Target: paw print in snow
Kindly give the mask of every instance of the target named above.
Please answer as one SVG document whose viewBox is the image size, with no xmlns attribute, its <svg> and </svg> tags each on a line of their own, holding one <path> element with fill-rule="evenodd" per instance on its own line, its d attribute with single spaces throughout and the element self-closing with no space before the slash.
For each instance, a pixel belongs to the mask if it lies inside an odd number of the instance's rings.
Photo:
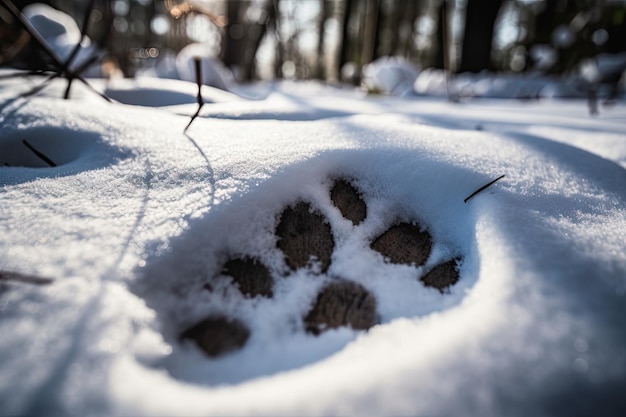
<svg viewBox="0 0 626 417">
<path fill-rule="evenodd" d="M 301 202 L 292 207 L 288 207 L 282 214 L 276 230 L 276 234 L 278 238 L 278 247 L 285 255 L 286 261 L 290 268 L 296 269 L 307 266 L 311 257 L 316 258 L 320 265 L 322 274 L 326 272 L 329 268 L 334 247 L 334 241 L 330 227 L 321 214 L 315 213 L 309 204 Z"/>
<path fill-rule="evenodd" d="M 228 276 L 233 286 L 250 302 L 258 297 L 280 302 L 274 290 L 277 280 L 287 280 L 298 271 L 305 269 L 310 273 L 309 279 L 326 279 L 315 297 L 311 298 L 298 328 L 309 334 L 317 336 L 330 329 L 348 327 L 358 331 L 367 330 L 379 323 L 377 294 L 363 284 L 334 274 L 331 268 L 336 245 L 330 221 L 311 202 L 297 201 L 276 216 L 275 236 L 276 248 L 282 253 L 287 272 L 266 266 L 260 258 L 250 255 L 233 256 L 225 262 L 216 277 L 205 284 L 205 290 L 214 291 L 213 282 Z M 370 256 L 383 257 L 385 265 L 405 265 L 415 269 L 414 279 L 420 281 L 423 286 L 437 289 L 443 296 L 459 279 L 460 258 L 448 259 L 426 268 L 433 249 L 433 238 L 427 229 L 415 222 L 398 221 L 374 238 L 369 245 Z M 193 341 L 208 357 L 215 357 L 243 348 L 253 332 L 242 319 L 214 313 L 180 333 L 180 339 Z M 367 220 L 367 205 L 361 194 L 349 180 L 341 178 L 335 180 L 329 191 L 330 202 L 341 214 L 342 218 L 351 222 L 355 230 Z M 386 276 L 379 276 L 375 279 L 385 280 Z"/>
</svg>

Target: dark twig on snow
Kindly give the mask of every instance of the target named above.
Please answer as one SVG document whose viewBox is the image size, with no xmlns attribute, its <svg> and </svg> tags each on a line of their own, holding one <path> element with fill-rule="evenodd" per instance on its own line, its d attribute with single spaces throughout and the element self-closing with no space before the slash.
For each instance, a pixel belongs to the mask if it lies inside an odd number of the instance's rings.
<svg viewBox="0 0 626 417">
<path fill-rule="evenodd" d="M 94 55 L 78 67 L 74 74 L 80 74 L 86 70 L 90 66 L 101 58 L 100 56 Z M 68 75 L 68 82 L 64 96 L 64 99 L 68 99 L 69 97 L 72 82 L 76 77 Z M 110 101 L 108 97 L 105 96 L 101 93 L 95 90 L 91 85 L 87 84 L 87 87 L 97 94 Z"/>
<path fill-rule="evenodd" d="M 5 281 L 15 281 L 29 284 L 40 285 L 45 285 L 50 284 L 54 281 L 53 279 L 24 274 L 16 272 L 8 271 L 0 271 L 0 282 Z"/>
<path fill-rule="evenodd" d="M 20 77 L 25 77 L 39 75 L 44 75 L 48 72 L 47 71 L 41 70 L 32 70 L 28 71 L 21 71 L 13 73 L 9 73 L 0 75 L 0 80 L 15 78 Z"/>
<path fill-rule="evenodd" d="M 64 99 L 68 99 L 73 81 L 75 77 L 73 77 L 71 72 L 68 73 L 69 67 L 77 55 L 87 34 L 91 14 L 95 5 L 95 0 L 90 0 L 87 8 L 86 9 L 81 28 L 81 36 L 68 57 L 65 61 L 62 69 L 67 75 L 68 82 L 64 96 Z M 76 74 L 80 74 L 95 61 L 96 55 L 87 61 L 89 65 L 84 66 L 84 68 L 75 71 Z"/>
<path fill-rule="evenodd" d="M 184 132 L 186 132 L 189 127 L 198 116 L 202 107 L 204 106 L 204 101 L 202 95 L 202 75 L 201 60 L 198 56 L 193 58 L 194 62 L 196 79 L 198 89 L 197 96 L 197 101 L 198 107 L 195 113 L 192 117 L 187 126 L 185 127 Z"/>
<path fill-rule="evenodd" d="M 464 200 L 465 203 L 477 194 L 489 187 L 499 180 L 505 177 L 505 175 L 504 174 L 490 182 L 479 188 L 471 194 L 466 198 Z"/>
<path fill-rule="evenodd" d="M 30 150 L 39 158 L 46 163 L 51 167 L 56 167 L 57 165 L 49 158 L 46 155 L 39 151 L 30 144 L 24 139 L 22 141 L 25 146 Z"/>
<path fill-rule="evenodd" d="M 82 43 L 85 39 L 89 25 L 90 17 L 95 5 L 95 0 L 90 0 L 87 8 L 86 9 L 85 13 L 81 27 L 81 34 L 80 38 L 78 42 L 74 47 L 65 62 L 66 66 L 70 64 L 74 59 L 80 50 Z"/>
<path fill-rule="evenodd" d="M 20 94 L 21 99 L 22 98 L 26 98 L 36 94 L 42 90 L 47 86 L 49 82 L 58 77 L 60 75 L 56 73 L 51 75 L 43 82 L 24 93 Z"/>
</svg>

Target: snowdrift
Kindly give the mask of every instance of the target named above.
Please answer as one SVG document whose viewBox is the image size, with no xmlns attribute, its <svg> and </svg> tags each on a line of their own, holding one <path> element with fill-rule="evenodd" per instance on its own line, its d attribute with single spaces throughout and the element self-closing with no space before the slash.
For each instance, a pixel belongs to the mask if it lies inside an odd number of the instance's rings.
<svg viewBox="0 0 626 417">
<path fill-rule="evenodd" d="M 61 100 L 62 80 L 30 99 L 16 98 L 30 85 L 7 79 L 0 84 L 0 270 L 53 279 L 47 286 L 13 278 L 0 280 L 0 399 L 3 415 L 584 415 L 621 415 L 626 409 L 626 335 L 623 322 L 626 312 L 626 108 L 621 104 L 593 119 L 582 102 L 540 101 L 531 103 L 479 101 L 457 105 L 430 98 L 371 98 L 318 85 L 289 83 L 263 86 L 265 99 L 249 100 L 216 92 L 186 133 L 182 132 L 196 106 L 175 94 L 192 94 L 191 83 L 184 91 L 162 80 L 108 86 L 134 102 L 110 104 L 78 87 L 72 100 Z M 360 285 L 376 299 L 377 323 L 366 332 L 343 326 L 316 334 L 307 333 L 303 320 L 323 286 L 340 278 Z M 305 267 L 291 270 L 278 246 L 277 226 L 287 207 L 306 201 L 331 229 L 334 244 L 327 271 L 314 259 Z M 204 317 L 216 314 L 240 320 L 251 333 L 242 347 L 212 358 L 180 333 Z M 396 264 L 371 248 L 377 237 L 398 222 L 416 224 L 432 236 L 432 247 L 423 266 Z M 220 268 L 230 257 L 252 255 L 270 269 L 274 296 L 245 297 Z M 330 197 L 336 179 L 349 179 L 368 209 L 366 217 L 357 225 L 345 218 Z M 429 270 L 451 259 L 458 260 L 458 281 L 441 291 L 419 281 Z M 24 140 L 50 157 L 56 166 L 45 164 L 24 145 Z M 465 201 L 476 189 L 503 175 L 502 179 Z"/>
</svg>

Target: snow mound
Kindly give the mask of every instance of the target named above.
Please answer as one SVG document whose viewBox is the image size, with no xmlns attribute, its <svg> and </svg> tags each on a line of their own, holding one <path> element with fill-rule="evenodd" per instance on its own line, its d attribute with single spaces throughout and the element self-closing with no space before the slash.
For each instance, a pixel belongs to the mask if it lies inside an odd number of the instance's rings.
<svg viewBox="0 0 626 417">
<path fill-rule="evenodd" d="M 81 33 L 76 23 L 72 17 L 46 4 L 40 3 L 35 3 L 25 7 L 23 11 L 24 16 L 26 17 L 41 36 L 54 46 L 65 47 L 72 47 L 81 41 Z"/>
<path fill-rule="evenodd" d="M 363 71 L 363 84 L 369 91 L 377 91 L 398 96 L 402 96 L 413 90 L 412 87 L 419 74 L 419 70 L 416 67 L 403 57 L 383 57 L 364 66 Z"/>
<path fill-rule="evenodd" d="M 549 416 L 578 414 L 623 415 L 626 380 L 626 334 L 622 329 L 626 310 L 626 189 L 625 108 L 620 104 L 596 118 L 588 118 L 584 103 L 483 101 L 455 106 L 440 99 L 370 98 L 294 83 L 271 87 L 265 99 L 210 103 L 184 134 L 194 104 L 158 108 L 110 103 L 76 89 L 78 100 L 59 100 L 65 82 L 57 79 L 41 96 L 24 99 L 17 97 L 28 86 L 10 79 L 0 82 L 0 158 L 26 158 L 21 140 L 32 134 L 33 145 L 64 163 L 56 167 L 0 166 L 0 270 L 55 279 L 51 284 L 37 286 L 1 275 L 0 288 L 0 402 L 6 415 L 477 415 Z M 286 235 L 278 228 L 289 207 L 331 231 L 333 245 L 326 271 L 319 253 L 304 266 L 290 267 L 288 251 L 277 245 Z M 433 239 L 424 265 L 396 264 L 373 243 L 397 224 L 419 224 Z M 322 301 L 331 283 L 348 282 L 341 291 L 360 295 L 367 313 L 366 331 L 347 326 L 308 331 L 320 323 L 333 327 Z M 216 316 L 238 321 L 248 330 L 234 334 L 230 345 L 240 346 L 216 357 L 206 355 L 191 329 L 202 322 L 205 330 L 222 322 Z M 272 295 L 247 296 L 228 261 L 248 257 L 260 260 L 270 273 Z M 352 219 L 343 213 L 331 191 L 339 178 L 353 185 L 366 207 L 366 215 Z M 429 272 L 458 258 L 458 281 L 441 291 L 426 285 Z M 464 202 L 476 190 L 504 174 L 500 180 Z"/>
<path fill-rule="evenodd" d="M 177 106 L 187 104 L 197 105 L 197 95 L 198 89 L 196 85 L 185 81 L 147 77 L 140 77 L 135 79 L 119 79 L 108 82 L 104 87 L 103 91 L 110 98 L 125 104 L 149 107 L 158 107 Z M 202 96 L 205 103 L 240 101 L 238 96 L 222 90 L 208 86 L 201 86 Z"/>
</svg>

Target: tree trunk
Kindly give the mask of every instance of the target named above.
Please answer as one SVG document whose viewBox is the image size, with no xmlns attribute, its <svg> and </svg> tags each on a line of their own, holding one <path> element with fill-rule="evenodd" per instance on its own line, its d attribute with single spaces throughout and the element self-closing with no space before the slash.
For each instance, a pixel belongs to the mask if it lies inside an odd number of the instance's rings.
<svg viewBox="0 0 626 417">
<path fill-rule="evenodd" d="M 446 68 L 445 56 L 448 52 L 446 43 L 447 33 L 447 5 L 445 0 L 443 0 L 437 10 L 437 26 L 433 41 L 434 41 L 432 58 L 431 63 L 431 68 L 442 69 Z"/>
<path fill-rule="evenodd" d="M 420 12 L 420 5 L 416 2 L 409 2 L 405 9 L 405 12 L 403 26 L 407 29 L 403 40 L 402 51 L 402 55 L 406 58 L 410 59 L 411 55 L 411 51 L 415 48 L 412 48 L 415 29 L 415 22 Z"/>
<path fill-rule="evenodd" d="M 361 65 L 364 65 L 374 60 L 376 52 L 378 26 L 380 10 L 380 0 L 368 0 L 365 5 L 365 11 L 363 32 L 362 43 L 363 41 L 361 59 Z"/>
<path fill-rule="evenodd" d="M 384 55 L 384 49 L 382 43 L 382 34 L 384 26 L 383 0 L 377 0 L 376 21 L 376 27 L 374 37 L 373 55 L 372 60 L 375 60 L 379 58 Z"/>
<path fill-rule="evenodd" d="M 399 44 L 399 32 L 398 28 L 400 27 L 401 17 L 404 10 L 403 4 L 406 4 L 398 0 L 393 2 L 393 7 L 391 15 L 389 18 L 390 22 L 390 31 L 391 37 L 389 49 L 389 55 L 393 56 L 398 54 Z"/>
<path fill-rule="evenodd" d="M 483 70 L 489 70 L 493 69 L 491 58 L 492 42 L 494 31 L 495 22 L 499 11 L 502 4 L 502 0 L 467 0 L 466 13 L 466 19 L 459 72 L 479 72 Z"/>
<path fill-rule="evenodd" d="M 245 46 L 244 29 L 240 18 L 242 14 L 242 2 L 238 1 L 229 1 L 227 4 L 227 22 L 224 33 L 222 53 L 222 60 L 225 65 L 233 70 L 238 69 L 245 58 Z"/>
<path fill-rule="evenodd" d="M 341 70 L 344 65 L 350 61 L 349 53 L 350 51 L 349 45 L 350 47 L 349 25 L 353 7 L 352 6 L 353 0 L 345 0 L 344 7 L 344 12 L 342 24 L 342 29 L 341 38 L 339 39 L 340 45 L 340 51 L 339 58 L 337 62 L 337 73 L 340 78 L 341 76 Z"/>
<path fill-rule="evenodd" d="M 274 60 L 274 76 L 277 78 L 283 78 L 282 66 L 284 62 L 284 44 L 282 39 L 281 28 L 280 29 L 281 22 L 280 5 L 279 0 L 273 0 L 272 5 L 274 6 L 270 10 L 271 13 L 270 20 L 273 24 L 276 46 L 276 50 Z"/>
<path fill-rule="evenodd" d="M 320 0 L 320 10 L 318 32 L 317 59 L 317 68 L 315 69 L 316 79 L 324 80 L 326 76 L 325 65 L 326 61 L 325 56 L 325 45 L 324 41 L 325 35 L 325 23 L 328 16 L 328 0 Z"/>
</svg>

